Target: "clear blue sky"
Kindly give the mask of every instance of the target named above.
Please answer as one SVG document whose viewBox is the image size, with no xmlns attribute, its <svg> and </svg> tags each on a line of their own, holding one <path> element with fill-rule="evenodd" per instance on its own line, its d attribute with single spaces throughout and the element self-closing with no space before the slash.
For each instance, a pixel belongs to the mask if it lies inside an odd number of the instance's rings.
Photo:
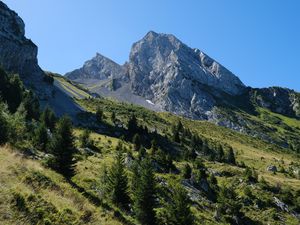
<svg viewBox="0 0 300 225">
<path fill-rule="evenodd" d="M 300 74 L 298 66 L 300 65 L 300 1 L 296 0 L 189 0 L 182 1 L 168 0 L 73 0 L 3 0 L 6 4 L 20 15 L 26 23 L 26 36 L 34 41 L 39 47 L 39 63 L 43 69 L 61 73 L 67 72 L 79 67 L 98 52 L 122 64 L 128 59 L 131 45 L 142 37 L 150 30 L 165 33 L 172 33 L 188 45 L 202 50 L 239 76 L 245 84 L 256 87 L 275 86 L 282 86 L 292 88 L 300 91 Z"/>
</svg>

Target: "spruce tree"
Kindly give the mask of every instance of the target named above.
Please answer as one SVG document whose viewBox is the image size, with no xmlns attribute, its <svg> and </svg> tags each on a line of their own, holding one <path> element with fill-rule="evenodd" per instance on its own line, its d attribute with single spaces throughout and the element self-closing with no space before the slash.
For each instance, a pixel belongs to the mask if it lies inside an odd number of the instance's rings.
<svg viewBox="0 0 300 225">
<path fill-rule="evenodd" d="M 130 199 L 128 193 L 128 179 L 126 174 L 124 162 L 124 158 L 121 151 L 117 151 L 115 159 L 115 161 L 111 167 L 110 171 L 108 173 L 108 180 L 109 196 L 112 202 L 117 205 L 127 208 L 129 203 L 130 203 Z"/>
<path fill-rule="evenodd" d="M 56 118 L 55 114 L 52 109 L 47 106 L 42 113 L 40 117 L 40 122 L 45 124 L 47 128 L 49 128 L 53 133 L 54 127 L 55 129 Z"/>
<path fill-rule="evenodd" d="M 101 123 L 103 119 L 103 112 L 101 108 L 99 107 L 97 107 L 96 112 L 96 121 L 99 123 Z"/>
<path fill-rule="evenodd" d="M 217 161 L 222 162 L 224 161 L 224 151 L 222 146 L 220 145 L 219 144 L 217 148 L 216 157 Z"/>
<path fill-rule="evenodd" d="M 33 119 L 38 120 L 40 115 L 40 107 L 39 102 L 37 98 L 33 93 L 31 90 L 27 92 L 25 92 L 23 102 L 25 108 L 27 113 L 26 115 L 26 119 L 28 120 Z"/>
<path fill-rule="evenodd" d="M 8 123 L 4 115 L 4 109 L 7 109 L 7 105 L 3 104 L 5 103 L 0 103 L 0 144 L 4 144 L 7 140 L 8 138 L 8 134 L 9 130 Z"/>
<path fill-rule="evenodd" d="M 186 179 L 190 179 L 192 174 L 192 169 L 189 164 L 186 163 L 183 169 L 182 174 L 183 178 Z"/>
<path fill-rule="evenodd" d="M 90 134 L 91 132 L 87 129 L 85 129 L 82 134 L 81 134 L 79 138 L 80 142 L 80 144 L 82 148 L 91 147 L 92 143 L 92 140 L 90 138 Z"/>
<path fill-rule="evenodd" d="M 135 215 L 138 221 L 142 224 L 148 225 L 152 225 L 156 224 L 155 211 L 154 213 L 156 191 L 155 188 L 155 180 L 154 173 L 152 167 L 151 161 L 147 159 L 143 159 L 138 167 L 134 169 L 133 184 L 133 188 L 134 190 L 133 195 L 133 199 L 134 203 L 133 206 Z"/>
<path fill-rule="evenodd" d="M 168 224 L 177 225 L 190 225 L 194 224 L 194 217 L 190 209 L 191 205 L 190 204 L 190 200 L 185 189 L 180 185 L 178 184 L 173 184 L 172 192 L 170 197 L 171 201 L 167 206 L 168 212 L 169 213 Z"/>
<path fill-rule="evenodd" d="M 138 127 L 137 120 L 134 114 L 133 113 L 128 122 L 128 126 L 127 124 L 129 134 L 131 137 L 138 132 Z"/>
<path fill-rule="evenodd" d="M 113 111 L 111 115 L 111 120 L 114 125 L 116 121 L 116 115 L 114 111 Z"/>
<path fill-rule="evenodd" d="M 47 129 L 44 123 L 40 123 L 38 127 L 35 129 L 33 139 L 33 143 L 34 141 L 35 146 L 41 150 L 45 151 L 49 140 Z"/>
<path fill-rule="evenodd" d="M 134 146 L 134 150 L 137 151 L 139 151 L 141 147 L 141 139 L 139 134 L 135 134 L 133 137 L 132 141 Z"/>
<path fill-rule="evenodd" d="M 234 152 L 232 148 L 233 147 L 230 147 L 227 153 L 226 157 L 226 161 L 231 164 L 235 165 L 236 163 Z"/>
<path fill-rule="evenodd" d="M 67 178 L 70 178 L 74 173 L 74 159 L 73 161 L 75 151 L 74 140 L 72 125 L 71 121 L 69 117 L 63 116 L 58 122 L 56 128 L 51 145 L 50 149 L 54 156 L 54 159 L 50 166 L 55 170 L 63 175 Z"/>
</svg>

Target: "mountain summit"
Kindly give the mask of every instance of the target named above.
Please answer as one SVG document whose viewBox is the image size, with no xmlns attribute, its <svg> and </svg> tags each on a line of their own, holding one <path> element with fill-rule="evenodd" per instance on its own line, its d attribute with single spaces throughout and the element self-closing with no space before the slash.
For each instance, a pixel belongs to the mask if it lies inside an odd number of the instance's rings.
<svg viewBox="0 0 300 225">
<path fill-rule="evenodd" d="M 242 93 L 246 87 L 236 76 L 227 69 L 198 49 L 194 49 L 189 47 L 183 43 L 173 35 L 169 34 L 162 34 L 150 31 L 140 40 L 133 44 L 129 57 L 129 61 L 122 66 L 120 66 L 109 59 L 98 54 L 93 59 L 86 62 L 82 68 L 66 74 L 68 78 L 82 83 L 92 91 L 105 96 L 110 96 L 122 101 L 126 101 L 144 106 L 154 110 L 167 111 L 193 118 L 200 119 L 207 119 L 208 115 L 216 104 L 216 100 L 215 96 L 221 96 L 223 93 L 227 95 L 237 95 Z M 94 85 L 97 80 L 98 85 Z"/>
</svg>

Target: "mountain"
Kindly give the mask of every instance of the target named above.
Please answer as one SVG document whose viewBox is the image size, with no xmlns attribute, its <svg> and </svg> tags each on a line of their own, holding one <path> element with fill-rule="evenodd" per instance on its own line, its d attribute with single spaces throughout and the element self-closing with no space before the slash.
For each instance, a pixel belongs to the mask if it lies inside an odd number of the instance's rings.
<svg viewBox="0 0 300 225">
<path fill-rule="evenodd" d="M 169 111 L 181 115 L 197 119 L 207 119 L 217 102 L 217 98 L 222 98 L 222 94 L 231 95 L 237 95 L 243 93 L 246 89 L 245 85 L 231 72 L 214 60 L 199 50 L 190 48 L 184 44 L 173 35 L 161 34 L 150 31 L 146 36 L 139 41 L 133 44 L 130 54 L 129 62 L 122 66 L 122 67 L 102 56 L 98 55 L 91 60 L 86 62 L 82 68 L 66 74 L 69 79 L 83 83 L 88 89 L 101 95 L 114 97 L 121 101 L 125 101 L 141 105 L 145 107 L 159 111 Z M 95 80 L 99 82 L 95 86 Z M 87 85 L 93 82 L 92 86 Z M 114 88 L 107 88 L 113 86 Z"/>
<path fill-rule="evenodd" d="M 160 34 L 150 31 L 140 40 L 133 44 L 128 62 L 121 66 L 100 55 L 85 63 L 83 67 L 65 75 L 70 79 L 78 82 L 92 92 L 104 97 L 111 97 L 121 101 L 140 105 L 155 111 L 166 111 L 189 118 L 210 121 L 218 125 L 227 127 L 237 131 L 255 136 L 259 136 L 265 140 L 277 143 L 286 146 L 291 141 L 284 134 L 280 139 L 272 137 L 272 129 L 263 133 L 259 128 L 265 125 L 252 119 L 259 115 L 259 108 L 264 108 L 272 112 L 299 119 L 300 107 L 300 95 L 295 91 L 280 87 L 262 88 L 263 89 L 247 87 L 233 73 L 198 49 L 193 49 L 184 44 L 173 35 L 167 34 Z M 296 136 L 292 141 L 297 140 Z"/>
<path fill-rule="evenodd" d="M 0 69 L 0 224 L 79 224 L 133 225 L 138 224 L 183 224 L 196 225 L 201 224 L 242 225 L 285 224 L 298 225 L 300 220 L 300 145 L 299 94 L 291 90 L 277 87 L 259 89 L 247 87 L 233 74 L 201 52 L 187 47 L 173 36 L 151 32 L 133 46 L 129 61 L 121 66 L 99 54 L 80 69 L 67 75 L 75 81 L 55 73 L 41 71 L 36 58 L 37 47 L 24 37 L 24 24 L 18 16 L 1 2 L 0 38 L 8 39 L 0 51 L 1 66 L 7 71 Z M 43 106 L 47 104 L 56 111 L 57 118 L 50 108 L 39 108 L 36 95 Z M 204 102 L 188 103 L 193 95 Z M 17 33 L 10 27 L 15 24 Z M 20 74 L 21 80 L 12 73 Z M 73 122 L 62 114 L 70 116 Z M 96 96 L 92 92 L 101 93 Z"/>
<path fill-rule="evenodd" d="M 0 65 L 6 70 L 12 73 L 17 73 L 23 78 L 30 76 L 30 79 L 24 79 L 25 82 L 29 82 L 29 80 L 41 80 L 43 76 L 43 72 L 38 65 L 37 56 L 38 47 L 30 40 L 25 37 L 25 25 L 23 21 L 15 12 L 11 10 L 2 2 L 0 2 L 0 61 Z"/>
<path fill-rule="evenodd" d="M 52 107 L 58 115 L 68 114 L 75 118 L 77 113 L 81 112 L 82 110 L 61 88 L 56 86 L 57 82 L 49 82 L 49 79 L 46 73 L 39 67 L 37 58 L 38 48 L 31 40 L 25 37 L 25 25 L 22 19 L 18 15 L 18 14 L 11 10 L 1 1 L 0 2 L 0 66 L 10 74 L 18 74 L 26 87 L 32 89 L 38 97 L 42 106 L 48 105 Z"/>
<path fill-rule="evenodd" d="M 100 80 L 111 79 L 116 77 L 121 74 L 122 74 L 122 66 L 121 66 L 109 59 L 98 53 L 97 53 L 95 57 L 85 62 L 82 68 L 78 69 L 66 74 L 65 76 L 72 80 L 74 80 L 78 82 L 84 82 L 87 80 L 91 79 Z"/>
</svg>

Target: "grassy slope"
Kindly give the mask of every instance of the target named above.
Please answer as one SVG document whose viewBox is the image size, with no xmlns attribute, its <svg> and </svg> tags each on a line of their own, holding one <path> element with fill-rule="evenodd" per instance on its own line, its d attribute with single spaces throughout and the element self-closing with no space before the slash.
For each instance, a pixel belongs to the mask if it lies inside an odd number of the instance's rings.
<svg viewBox="0 0 300 225">
<path fill-rule="evenodd" d="M 46 169 L 37 161 L 27 159 L 18 154 L 7 147 L 0 147 L 0 154 L 0 224 L 35 224 L 39 222 L 39 224 L 46 224 L 46 220 L 52 224 L 109 224 L 116 225 L 121 223 L 114 219 L 110 212 L 104 210 L 100 207 L 96 207 L 92 204 L 77 191 L 58 174 L 50 170 Z"/>
<path fill-rule="evenodd" d="M 61 221 L 54 221 L 59 224 L 67 224 L 66 220 L 78 224 L 121 224 L 113 215 L 116 209 L 96 206 L 68 183 L 59 175 L 52 171 L 45 168 L 37 161 L 22 158 L 8 148 L 2 147 L 0 153 L 0 185 L 0 192 L 5 194 L 0 196 L 0 224 L 8 224 L 33 223 L 31 218 L 42 217 L 41 221 L 47 219 L 61 218 Z M 105 117 L 105 123 L 112 124 L 110 118 L 111 112 L 115 112 L 120 123 L 126 124 L 130 114 L 135 113 L 140 125 L 147 125 L 150 130 L 156 129 L 160 133 L 169 133 L 172 125 L 180 119 L 186 127 L 196 133 L 213 140 L 231 145 L 234 149 L 239 162 L 243 161 L 247 165 L 256 169 L 260 177 L 262 176 L 272 185 L 280 185 L 285 188 L 289 187 L 295 190 L 300 189 L 300 180 L 281 173 L 274 174 L 266 171 L 268 165 L 280 165 L 288 170 L 291 162 L 300 163 L 299 156 L 288 151 L 278 146 L 267 143 L 261 140 L 238 133 L 226 128 L 220 127 L 206 121 L 195 121 L 178 117 L 168 113 L 155 113 L 141 107 L 106 99 L 98 99 L 96 103 L 81 99 L 76 101 L 93 114 L 97 106 L 102 107 Z M 103 168 L 108 167 L 113 159 L 114 148 L 119 139 L 114 137 L 95 133 L 91 134 L 101 152 L 82 156 L 76 167 L 77 174 L 72 180 L 75 184 L 84 189 L 86 193 L 101 200 L 101 194 L 98 190 L 101 185 L 100 179 Z M 244 169 L 226 164 L 206 161 L 205 163 L 208 168 L 218 172 L 230 172 L 231 176 L 217 176 L 220 185 L 234 184 L 238 195 L 242 197 L 246 184 L 242 182 L 237 182 L 241 177 Z M 242 209 L 247 216 L 265 224 L 278 224 L 271 216 L 274 212 L 285 220 L 286 224 L 298 224 L 297 220 L 288 214 L 271 208 L 265 208 L 260 210 L 250 206 Z M 192 207 L 199 224 L 215 224 L 213 217 L 216 206 L 204 200 L 202 200 Z M 83 95 L 84 91 L 74 86 L 63 79 L 58 77 L 59 82 L 66 86 L 66 90 Z M 253 185 L 252 190 L 255 196 L 272 199 L 272 195 Z M 28 211 L 16 208 L 16 193 L 25 199 Z M 272 115 L 281 118 L 287 125 L 299 127 L 298 121 L 278 115 Z M 170 174 L 156 174 L 156 176 L 169 180 L 180 179 L 180 175 Z M 42 197 L 42 206 L 38 201 L 34 201 L 29 197 L 33 194 Z M 186 162 L 175 162 L 176 168 L 181 169 Z M 55 208 L 54 213 L 47 209 L 47 204 Z M 78 128 L 74 133 L 78 137 L 82 131 Z M 129 149 L 133 146 L 129 143 L 122 142 Z M 263 118 L 257 117 L 253 119 L 263 122 Z M 89 222 L 85 222 L 88 214 L 91 214 Z M 126 221 L 133 221 L 130 217 Z"/>
<path fill-rule="evenodd" d="M 81 100 L 77 101 L 89 111 L 94 112 L 97 105 L 102 108 L 106 117 L 106 122 L 111 123 L 109 116 L 114 111 L 121 122 L 125 124 L 130 114 L 133 113 L 138 117 L 139 124 L 155 129 L 159 132 L 170 132 L 171 124 L 175 123 L 180 119 L 185 127 L 203 136 L 221 143 L 231 145 L 234 149 L 239 162 L 243 161 L 248 166 L 255 168 L 259 175 L 259 178 L 264 177 L 267 182 L 272 186 L 280 185 L 284 188 L 290 188 L 294 190 L 299 190 L 300 186 L 300 180 L 283 173 L 271 173 L 265 170 L 267 166 L 272 165 L 280 166 L 287 170 L 289 169 L 291 162 L 296 163 L 300 163 L 300 159 L 298 155 L 278 146 L 263 141 L 213 124 L 205 121 L 195 121 L 175 116 L 169 113 L 155 113 L 141 107 L 123 103 L 116 102 L 112 100 L 104 99 L 100 99 L 95 102 L 91 101 Z M 246 215 L 259 221 L 271 224 L 277 224 L 269 215 L 276 213 L 281 216 L 289 224 L 298 224 L 297 220 L 288 214 L 274 210 L 274 208 L 268 208 L 263 210 L 259 210 L 250 206 L 242 209 Z M 217 172 L 230 172 L 232 175 L 228 177 L 225 176 L 217 177 L 220 185 L 225 185 L 232 184 L 241 178 L 244 169 L 226 164 L 206 161 L 205 165 L 209 168 Z M 80 165 L 81 168 L 87 166 L 87 171 L 93 171 L 91 175 L 86 172 L 81 172 L 81 177 L 99 177 L 103 164 L 108 165 L 111 159 L 111 149 L 107 147 L 101 146 L 107 150 L 105 155 L 102 154 L 101 159 L 93 156 L 88 159 L 87 163 L 83 162 Z M 200 224 L 204 219 L 206 224 L 214 224 L 213 213 L 215 208 L 208 203 L 200 202 L 201 207 L 195 206 L 193 209 L 197 217 Z M 272 201 L 272 195 L 257 187 L 253 187 L 253 192 L 258 196 Z M 244 182 L 236 184 L 236 190 L 242 197 L 244 189 L 247 185 Z M 169 174 L 156 174 L 166 179 L 179 179 L 179 175 Z M 88 188 L 93 187 L 97 181 L 89 179 L 84 185 Z M 180 169 L 185 162 L 179 162 L 175 165 Z M 111 142 L 115 143 L 117 139 L 113 138 Z M 126 144 L 129 148 L 131 144 Z"/>
</svg>

